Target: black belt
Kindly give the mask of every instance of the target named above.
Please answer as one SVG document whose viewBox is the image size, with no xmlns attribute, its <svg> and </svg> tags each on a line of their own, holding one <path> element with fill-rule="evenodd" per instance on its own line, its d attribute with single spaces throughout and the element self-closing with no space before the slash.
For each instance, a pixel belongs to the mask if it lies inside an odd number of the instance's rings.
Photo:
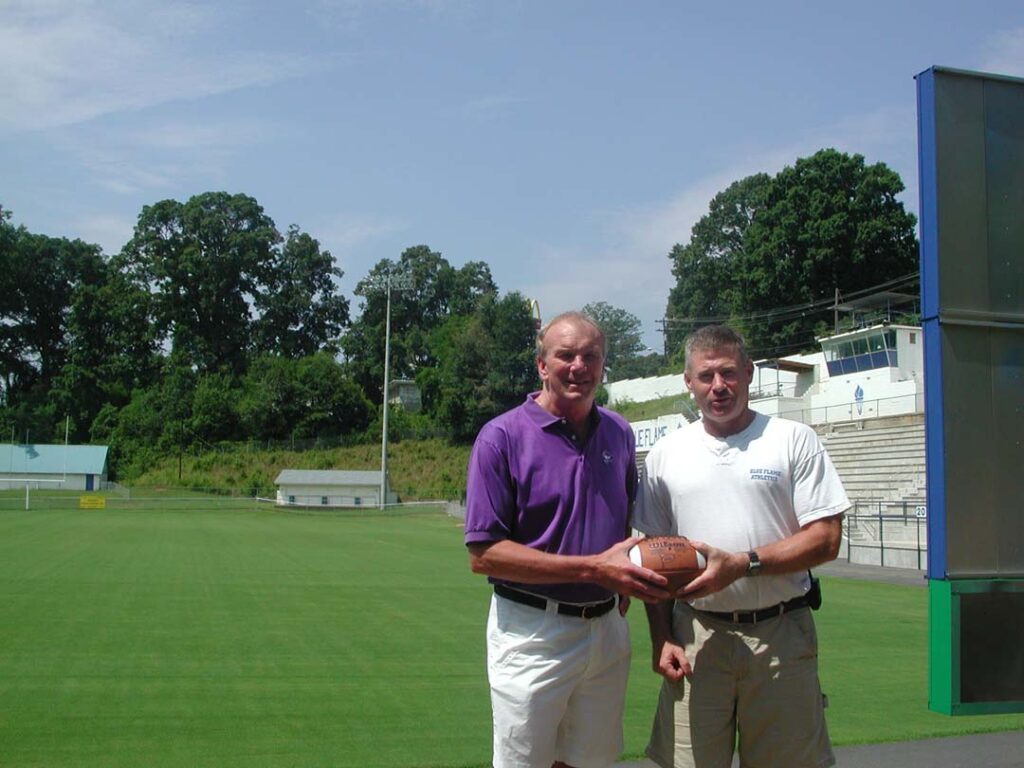
<svg viewBox="0 0 1024 768">
<path fill-rule="evenodd" d="M 754 624 L 778 617 L 790 611 L 810 606 L 806 596 L 800 596 L 790 600 L 765 608 L 752 611 L 740 611 L 724 612 L 701 610 L 696 608 L 692 609 L 699 614 L 738 624 Z"/>
<path fill-rule="evenodd" d="M 598 618 L 609 612 L 616 604 L 616 598 L 612 597 L 603 602 L 587 604 L 576 604 L 556 602 L 557 606 L 557 612 L 562 615 L 566 615 L 588 619 Z M 543 597 L 520 591 L 501 584 L 494 584 L 494 591 L 497 595 L 514 602 L 540 609 L 545 611 L 549 601 Z"/>
</svg>

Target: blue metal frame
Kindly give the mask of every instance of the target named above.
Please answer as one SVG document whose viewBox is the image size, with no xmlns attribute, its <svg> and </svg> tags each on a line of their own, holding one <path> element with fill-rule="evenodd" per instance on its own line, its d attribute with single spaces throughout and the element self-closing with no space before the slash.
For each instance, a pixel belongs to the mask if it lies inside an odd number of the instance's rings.
<svg viewBox="0 0 1024 768">
<path fill-rule="evenodd" d="M 945 466 L 943 448 L 943 407 L 939 281 L 937 173 L 936 165 L 937 145 L 935 113 L 935 68 L 930 68 L 917 76 L 920 231 L 920 247 L 922 326 L 924 341 L 926 458 L 928 513 L 928 579 L 945 579 L 947 572 L 947 543 L 945 499 Z"/>
</svg>

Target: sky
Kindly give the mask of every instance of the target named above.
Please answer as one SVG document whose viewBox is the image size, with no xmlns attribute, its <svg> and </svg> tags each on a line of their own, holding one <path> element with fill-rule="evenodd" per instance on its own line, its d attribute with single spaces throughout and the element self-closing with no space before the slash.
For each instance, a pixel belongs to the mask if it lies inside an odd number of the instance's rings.
<svg viewBox="0 0 1024 768">
<path fill-rule="evenodd" d="M 915 75 L 934 65 L 1024 77 L 1024 1 L 900 0 L 845 2 L 638 0 L 326 0 L 185 2 L 156 0 L 0 0 L 0 205 L 31 232 L 97 243 L 112 256 L 127 242 L 143 206 L 218 190 L 251 195 L 284 233 L 292 223 L 319 240 L 344 272 L 340 288 L 360 311 L 351 289 L 380 259 L 397 259 L 407 247 L 425 243 L 457 267 L 469 261 L 487 261 L 501 292 L 517 291 L 537 302 L 543 318 L 599 300 L 627 310 L 641 319 L 646 345 L 661 350 L 661 321 L 673 280 L 668 253 L 689 234 L 717 191 L 752 173 L 777 171 L 828 146 L 896 169 L 908 188 L 901 198 L 908 210 L 918 212 Z"/>
</svg>

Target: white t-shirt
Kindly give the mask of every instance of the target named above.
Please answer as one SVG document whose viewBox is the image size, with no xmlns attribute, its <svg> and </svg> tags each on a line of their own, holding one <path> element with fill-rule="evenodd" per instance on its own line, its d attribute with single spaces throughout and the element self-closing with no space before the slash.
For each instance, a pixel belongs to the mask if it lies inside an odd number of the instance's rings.
<svg viewBox="0 0 1024 768">
<path fill-rule="evenodd" d="M 661 439 L 647 456 L 634 514 L 633 527 L 649 535 L 683 535 L 727 551 L 744 552 L 793 535 L 810 522 L 842 513 L 850 504 L 833 465 L 814 430 L 799 422 L 757 414 L 747 429 L 723 439 L 709 435 L 699 420 Z M 720 611 L 751 610 L 770 606 L 805 593 L 810 585 L 805 571 L 783 575 L 768 575 L 739 579 L 718 593 L 692 602 L 697 609 Z"/>
</svg>

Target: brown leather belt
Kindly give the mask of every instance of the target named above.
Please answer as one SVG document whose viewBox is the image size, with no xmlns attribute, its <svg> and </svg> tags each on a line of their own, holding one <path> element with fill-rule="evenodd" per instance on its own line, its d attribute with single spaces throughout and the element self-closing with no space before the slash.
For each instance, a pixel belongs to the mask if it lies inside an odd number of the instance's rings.
<svg viewBox="0 0 1024 768">
<path fill-rule="evenodd" d="M 557 606 L 557 612 L 562 615 L 567 615 L 587 619 L 597 618 L 606 614 L 616 605 L 616 598 L 612 597 L 605 601 L 588 604 L 578 604 L 555 602 Z M 540 596 L 527 593 L 518 590 L 501 584 L 494 584 L 494 593 L 511 601 L 543 610 L 547 608 L 549 600 Z"/>
</svg>

